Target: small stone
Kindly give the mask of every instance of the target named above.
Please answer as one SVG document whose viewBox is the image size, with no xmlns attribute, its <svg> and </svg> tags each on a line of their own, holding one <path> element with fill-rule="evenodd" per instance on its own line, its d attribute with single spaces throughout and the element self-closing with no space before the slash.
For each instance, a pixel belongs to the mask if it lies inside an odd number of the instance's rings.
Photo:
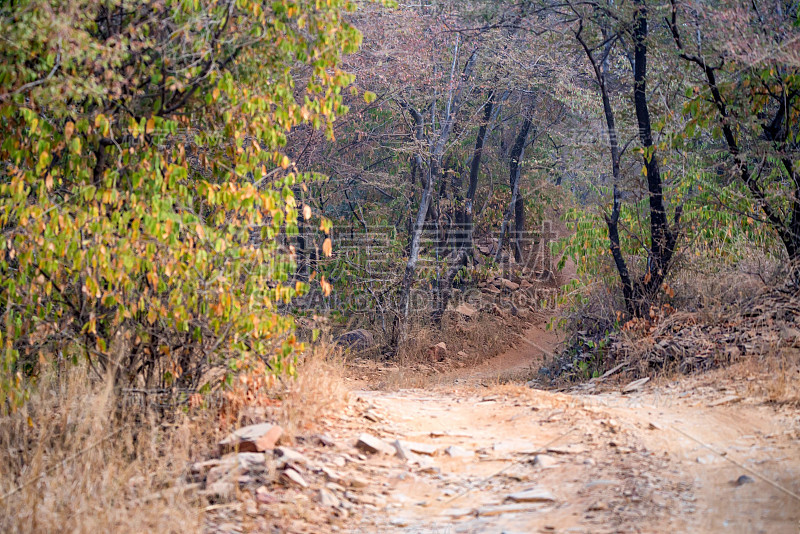
<svg viewBox="0 0 800 534">
<path fill-rule="evenodd" d="M 470 458 L 475 456 L 475 452 L 471 450 L 468 450 L 458 446 L 448 446 L 444 453 L 451 457 L 456 458 Z"/>
<path fill-rule="evenodd" d="M 359 436 L 356 447 L 366 452 L 374 454 L 379 453 L 390 455 L 395 455 L 396 451 L 394 447 L 390 445 L 381 439 L 369 434 L 364 433 Z"/>
<path fill-rule="evenodd" d="M 539 454 L 534 457 L 533 465 L 540 468 L 545 469 L 551 468 L 557 465 L 557 460 L 553 457 L 549 455 L 543 454 Z"/>
<path fill-rule="evenodd" d="M 511 513 L 538 512 L 542 508 L 538 505 L 532 505 L 529 503 L 514 503 L 516 504 L 496 505 L 486 506 L 482 507 L 477 510 L 477 515 L 483 517 L 488 517 Z"/>
<path fill-rule="evenodd" d="M 641 379 L 633 381 L 628 384 L 622 389 L 622 393 L 630 393 L 638 390 L 650 380 L 650 377 L 646 377 Z"/>
<path fill-rule="evenodd" d="M 256 501 L 262 504 L 272 504 L 277 502 L 277 498 L 272 495 L 269 491 L 267 487 L 263 485 L 256 489 L 255 494 Z"/>
<path fill-rule="evenodd" d="M 467 508 L 453 508 L 442 511 L 442 514 L 451 518 L 458 518 L 473 515 L 474 513 L 473 509 Z"/>
<path fill-rule="evenodd" d="M 288 464 L 295 466 L 308 466 L 310 462 L 304 455 L 292 449 L 285 447 L 279 447 L 275 449 L 275 455 L 278 461 L 278 467 L 280 468 L 284 467 Z"/>
<path fill-rule="evenodd" d="M 316 440 L 322 445 L 326 447 L 334 447 L 336 444 L 334 440 L 329 436 L 325 434 L 315 435 Z"/>
<path fill-rule="evenodd" d="M 280 476 L 282 481 L 291 484 L 297 485 L 304 488 L 308 488 L 308 483 L 304 479 L 298 472 L 291 468 L 287 468 L 282 472 Z"/>
<path fill-rule="evenodd" d="M 322 488 L 318 490 L 317 497 L 317 502 L 321 505 L 325 507 L 338 507 L 340 504 L 340 500 L 332 493 L 326 489 Z"/>
<path fill-rule="evenodd" d="M 229 498 L 234 495 L 235 490 L 235 486 L 232 482 L 222 481 L 217 481 L 207 486 L 205 494 L 216 497 L 221 498 Z"/>
<path fill-rule="evenodd" d="M 436 455 L 439 449 L 436 445 L 423 443 L 411 442 L 402 442 L 412 453 L 421 454 L 429 456 L 433 456 Z"/>
<path fill-rule="evenodd" d="M 590 511 L 601 511 L 608 510 L 608 504 L 604 502 L 600 501 L 594 503 L 587 509 Z"/>
<path fill-rule="evenodd" d="M 709 455 L 698 457 L 696 459 L 697 463 L 704 465 L 715 463 L 716 459 L 715 455 L 710 454 Z"/>
<path fill-rule="evenodd" d="M 741 397 L 734 395 L 730 395 L 714 401 L 708 404 L 709 407 L 715 407 L 723 405 L 741 401 Z"/>
<path fill-rule="evenodd" d="M 268 423 L 262 423 L 244 427 L 237 430 L 219 442 L 219 451 L 220 455 L 230 451 L 243 452 L 262 452 L 266 450 L 274 448 L 276 443 L 283 433 L 283 429 L 279 426 Z"/>
<path fill-rule="evenodd" d="M 337 491 L 342 492 L 346 491 L 344 487 L 337 483 L 331 482 L 329 482 L 324 486 L 328 489 L 332 491 Z"/>
<path fill-rule="evenodd" d="M 548 491 L 535 488 L 511 494 L 509 494 L 506 498 L 515 502 L 555 502 L 556 500 L 555 496 Z"/>
<path fill-rule="evenodd" d="M 735 486 L 741 486 L 750 483 L 754 482 L 753 478 L 747 475 L 740 475 L 735 482 Z"/>
<path fill-rule="evenodd" d="M 405 443 L 399 440 L 395 440 L 392 444 L 396 451 L 398 457 L 405 461 L 411 461 L 415 459 L 414 453 L 407 447 Z"/>
<path fill-rule="evenodd" d="M 460 303 L 455 309 L 456 312 L 467 318 L 473 318 L 478 313 L 476 309 L 465 303 Z"/>
<path fill-rule="evenodd" d="M 436 344 L 429 347 L 427 351 L 428 357 L 435 361 L 442 361 L 446 358 L 447 352 L 447 346 L 445 342 L 441 342 Z"/>
<path fill-rule="evenodd" d="M 364 488 L 369 485 L 369 481 L 363 477 L 354 476 L 349 478 L 345 479 L 346 484 L 353 488 Z"/>
<path fill-rule="evenodd" d="M 378 423 L 382 421 L 382 419 L 379 415 L 374 412 L 370 410 L 369 410 L 364 413 L 364 418 L 370 421 Z"/>
<path fill-rule="evenodd" d="M 510 280 L 501 277 L 500 282 L 503 288 L 510 291 L 514 291 L 518 290 L 520 286 L 516 283 Z"/>
</svg>

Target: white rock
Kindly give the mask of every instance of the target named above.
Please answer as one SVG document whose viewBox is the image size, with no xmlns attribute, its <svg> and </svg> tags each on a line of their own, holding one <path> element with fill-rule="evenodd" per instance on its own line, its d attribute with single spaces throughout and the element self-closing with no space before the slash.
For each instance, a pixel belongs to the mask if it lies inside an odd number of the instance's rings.
<svg viewBox="0 0 800 534">
<path fill-rule="evenodd" d="M 534 457 L 533 464 L 536 468 L 537 467 L 544 469 L 551 468 L 557 465 L 557 460 L 553 457 L 549 455 L 543 454 L 539 454 Z"/>
<path fill-rule="evenodd" d="M 320 488 L 317 494 L 317 500 L 322 506 L 329 507 L 338 507 L 340 504 L 340 500 L 331 492 L 326 489 Z"/>
<path fill-rule="evenodd" d="M 281 474 L 281 479 L 285 482 L 307 488 L 308 484 L 298 472 L 293 469 L 289 468 L 284 470 Z"/>
</svg>

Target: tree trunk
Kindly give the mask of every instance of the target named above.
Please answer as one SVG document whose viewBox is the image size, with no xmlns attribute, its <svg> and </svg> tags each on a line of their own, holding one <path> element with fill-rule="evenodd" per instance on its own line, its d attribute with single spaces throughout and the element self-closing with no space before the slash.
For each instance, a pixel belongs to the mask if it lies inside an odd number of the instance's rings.
<svg viewBox="0 0 800 534">
<path fill-rule="evenodd" d="M 498 245 L 495 257 L 495 261 L 499 262 L 501 258 L 505 236 L 508 232 L 510 220 L 513 212 L 515 219 L 515 230 L 512 242 L 515 260 L 521 261 L 521 229 L 524 225 L 524 200 L 519 194 L 521 163 L 524 156 L 525 143 L 532 123 L 531 116 L 533 105 L 532 104 L 524 119 L 511 150 L 509 162 L 510 178 L 510 183 L 512 190 L 512 197 L 504 216 L 498 241 Z"/>
<path fill-rule="evenodd" d="M 423 180 L 424 187 L 411 238 L 411 245 L 402 283 L 399 304 L 404 328 L 410 313 L 410 293 L 415 277 L 420 248 L 419 244 L 429 206 L 431 205 L 432 193 L 433 186 L 439 178 L 443 153 L 462 103 L 464 90 L 467 82 L 471 76 L 477 57 L 477 47 L 469 57 L 461 74 L 460 79 L 452 97 L 452 104 L 449 108 L 449 114 L 445 117 L 437 137 L 432 145 L 427 172 Z M 421 154 L 417 154 L 417 165 L 421 170 L 423 166 Z"/>
<path fill-rule="evenodd" d="M 633 37 L 635 45 L 634 58 L 634 101 L 640 140 L 644 150 L 644 163 L 648 186 L 651 240 L 647 271 L 642 282 L 645 295 L 650 298 L 657 292 L 666 276 L 674 250 L 676 237 L 669 227 L 663 196 L 662 180 L 653 142 L 650 116 L 646 93 L 647 57 L 648 14 L 644 0 L 633 0 L 637 8 Z"/>
</svg>

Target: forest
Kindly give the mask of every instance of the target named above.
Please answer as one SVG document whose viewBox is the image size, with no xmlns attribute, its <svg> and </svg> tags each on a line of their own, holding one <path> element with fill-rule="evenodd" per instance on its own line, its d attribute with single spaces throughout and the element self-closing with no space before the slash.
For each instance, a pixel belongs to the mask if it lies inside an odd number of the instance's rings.
<svg viewBox="0 0 800 534">
<path fill-rule="evenodd" d="M 800 518 L 800 73 L 800 5 L 790 0 L 169 0 L 13 0 L 0 5 L 0 525 L 2 531 L 407 532 L 716 532 L 733 524 L 735 532 L 795 532 Z M 594 492 L 567 483 L 621 477 Z M 535 416 L 539 426 L 514 425 Z"/>
</svg>

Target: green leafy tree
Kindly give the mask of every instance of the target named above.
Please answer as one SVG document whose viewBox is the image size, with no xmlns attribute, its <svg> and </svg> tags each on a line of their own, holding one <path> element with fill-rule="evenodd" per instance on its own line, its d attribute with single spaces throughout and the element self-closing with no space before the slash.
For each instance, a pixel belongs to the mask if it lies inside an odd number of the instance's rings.
<svg viewBox="0 0 800 534">
<path fill-rule="evenodd" d="M 0 224 L 0 344 L 1 348 L 0 403 L 12 408 L 24 399 L 29 377 L 56 360 L 85 358 L 94 371 L 112 370 L 119 384 L 196 387 L 209 366 L 224 364 L 236 370 L 259 361 L 276 372 L 291 370 L 295 342 L 292 319 L 281 314 L 277 307 L 308 289 L 305 284 L 284 284 L 292 269 L 293 251 L 280 242 L 297 230 L 298 207 L 292 190 L 317 176 L 300 172 L 283 150 L 289 130 L 305 124 L 331 132 L 334 120 L 346 110 L 339 92 L 353 80 L 340 66 L 342 54 L 356 50 L 362 37 L 343 17 L 354 5 L 344 0 L 209 1 L 23 0 L 0 7 Z"/>
</svg>

